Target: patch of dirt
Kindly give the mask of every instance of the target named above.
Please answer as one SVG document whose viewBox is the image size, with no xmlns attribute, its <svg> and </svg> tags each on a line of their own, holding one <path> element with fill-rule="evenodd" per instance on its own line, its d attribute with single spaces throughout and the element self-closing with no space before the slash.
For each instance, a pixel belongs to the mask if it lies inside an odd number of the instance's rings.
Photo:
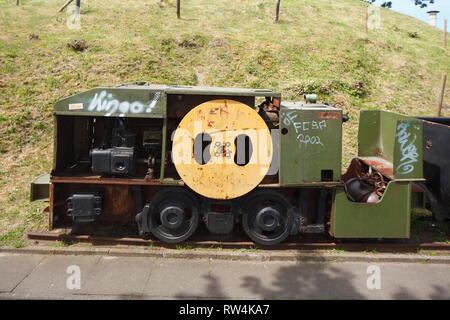
<svg viewBox="0 0 450 320">
<path fill-rule="evenodd" d="M 29 40 L 40 40 L 40 39 L 39 35 L 35 34 L 30 34 L 28 37 Z"/>
<path fill-rule="evenodd" d="M 67 47 L 75 51 L 81 52 L 85 50 L 89 47 L 86 42 L 85 40 L 75 40 L 68 43 L 67 42 Z"/>
</svg>

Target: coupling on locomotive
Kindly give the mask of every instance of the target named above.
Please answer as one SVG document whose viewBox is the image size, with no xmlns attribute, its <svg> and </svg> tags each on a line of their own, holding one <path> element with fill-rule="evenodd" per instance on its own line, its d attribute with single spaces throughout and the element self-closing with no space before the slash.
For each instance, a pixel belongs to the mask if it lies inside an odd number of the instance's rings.
<svg viewBox="0 0 450 320">
<path fill-rule="evenodd" d="M 135 83 L 113 87 L 99 87 L 59 100 L 54 107 L 55 128 L 53 169 L 50 174 L 41 176 L 32 183 L 31 198 L 35 200 L 49 197 L 50 229 L 97 221 L 135 223 L 142 237 L 153 236 L 167 243 L 183 242 L 195 233 L 200 224 L 204 224 L 211 234 L 231 234 L 237 228 L 242 228 L 251 240 L 262 245 L 278 244 L 290 236 L 306 233 L 326 233 L 336 238 L 408 238 L 410 234 L 410 213 L 412 204 L 420 203 L 431 208 L 437 219 L 449 218 L 450 193 L 445 182 L 449 175 L 446 154 L 436 155 L 441 137 L 449 134 L 449 125 L 436 119 L 420 119 L 379 110 L 361 111 L 358 136 L 358 156 L 352 160 L 346 172 L 342 172 L 342 130 L 347 117 L 342 110 L 326 103 L 317 103 L 315 95 L 305 95 L 305 102 L 286 102 L 281 99 L 281 94 L 272 90 L 153 85 Z M 434 143 L 431 147 L 428 142 L 432 135 Z"/>
</svg>

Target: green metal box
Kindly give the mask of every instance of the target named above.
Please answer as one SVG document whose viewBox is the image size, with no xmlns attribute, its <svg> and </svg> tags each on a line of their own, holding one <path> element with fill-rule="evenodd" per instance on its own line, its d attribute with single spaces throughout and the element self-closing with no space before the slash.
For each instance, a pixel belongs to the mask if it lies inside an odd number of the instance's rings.
<svg viewBox="0 0 450 320">
<path fill-rule="evenodd" d="M 341 174 L 342 142 L 342 110 L 321 104 L 308 104 L 293 102 L 283 102 L 280 109 L 280 172 L 279 176 L 280 184 L 284 186 L 319 185 L 339 182 Z"/>
<path fill-rule="evenodd" d="M 337 190 L 333 202 L 331 224 L 331 234 L 337 238 L 409 238 L 410 234 L 411 185 L 407 182 L 390 181 L 384 194 L 378 203 L 364 203 L 352 202 L 348 199 L 344 190 Z"/>
<path fill-rule="evenodd" d="M 360 118 L 358 138 L 358 157 L 351 162 L 359 161 L 382 174 L 389 182 L 380 200 L 375 203 L 360 203 L 349 200 L 344 190 L 336 190 L 332 208 L 331 226 L 330 233 L 337 238 L 410 238 L 411 183 L 417 181 L 423 181 L 422 148 L 422 122 L 406 116 L 384 111 L 360 111 Z M 342 179 L 350 178 L 353 171 L 349 169 Z"/>
</svg>

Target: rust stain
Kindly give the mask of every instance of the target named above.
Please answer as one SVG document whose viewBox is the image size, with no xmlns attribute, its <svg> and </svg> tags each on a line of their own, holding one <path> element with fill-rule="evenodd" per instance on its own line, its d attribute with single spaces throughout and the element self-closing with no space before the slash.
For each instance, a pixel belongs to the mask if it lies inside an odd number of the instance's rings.
<svg viewBox="0 0 450 320">
<path fill-rule="evenodd" d="M 382 162 L 374 160 L 370 160 L 364 159 L 364 161 L 363 162 L 370 166 L 371 166 L 374 168 L 382 174 L 386 176 L 392 177 L 393 175 L 393 167 L 389 166 L 386 166 L 386 164 Z"/>
<path fill-rule="evenodd" d="M 319 112 L 317 116 L 318 119 L 331 119 L 338 120 L 340 117 L 340 113 L 338 112 Z"/>
<path fill-rule="evenodd" d="M 223 112 L 224 113 L 228 114 L 230 113 L 226 110 L 227 108 L 227 106 L 223 107 L 225 108 L 220 108 L 220 114 L 221 116 Z"/>
<path fill-rule="evenodd" d="M 209 112 L 209 114 L 214 115 L 216 115 L 218 110 L 220 109 L 218 108 L 211 108 Z"/>
</svg>

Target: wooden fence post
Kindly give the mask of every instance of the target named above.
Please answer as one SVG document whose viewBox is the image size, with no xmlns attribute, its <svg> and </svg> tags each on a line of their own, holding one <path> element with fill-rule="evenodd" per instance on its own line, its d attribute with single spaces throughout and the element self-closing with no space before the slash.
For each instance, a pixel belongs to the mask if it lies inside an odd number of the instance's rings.
<svg viewBox="0 0 450 320">
<path fill-rule="evenodd" d="M 448 75 L 443 73 L 442 75 L 441 82 L 439 90 L 438 100 L 437 111 L 437 117 L 440 117 L 443 104 L 444 95 L 446 83 L 447 76 Z"/>
<path fill-rule="evenodd" d="M 281 0 L 277 0 L 276 7 L 276 11 L 275 22 L 278 22 L 279 21 L 280 7 Z"/>
<path fill-rule="evenodd" d="M 181 0 L 177 0 L 177 18 L 180 19 L 181 19 Z"/>
<path fill-rule="evenodd" d="M 368 25 L 368 8 L 370 7 L 366 6 L 365 9 L 365 26 L 366 38 L 368 39 L 369 30 Z"/>
<path fill-rule="evenodd" d="M 68 0 L 59 10 L 58 12 L 62 12 L 72 1 L 73 3 L 73 0 Z"/>
<path fill-rule="evenodd" d="M 81 9 L 81 0 L 76 0 L 76 11 L 79 16 Z"/>
</svg>

